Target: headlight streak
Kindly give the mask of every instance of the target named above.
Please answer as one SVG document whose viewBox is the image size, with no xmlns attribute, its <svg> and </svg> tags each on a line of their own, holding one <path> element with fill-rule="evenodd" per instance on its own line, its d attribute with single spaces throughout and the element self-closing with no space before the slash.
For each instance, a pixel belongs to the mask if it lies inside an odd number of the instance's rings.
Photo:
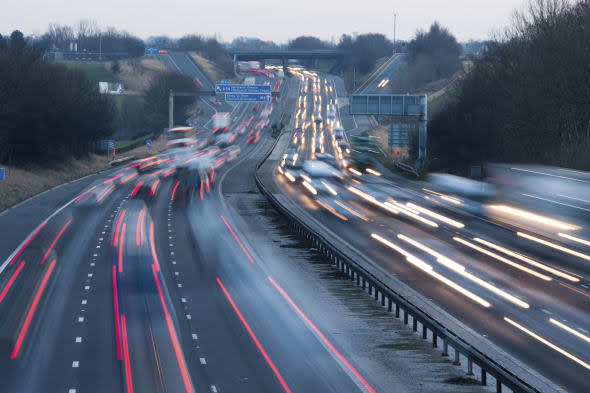
<svg viewBox="0 0 590 393">
<path fill-rule="evenodd" d="M 316 203 L 324 208 L 337 217 L 344 221 L 348 221 L 347 217 L 346 217 L 339 213 L 332 207 L 319 199 L 316 199 Z"/>
<path fill-rule="evenodd" d="M 302 183 L 306 189 L 307 188 L 313 195 L 317 195 L 317 190 L 310 184 L 306 181 L 303 181 Z"/>
<path fill-rule="evenodd" d="M 552 278 L 543 274 L 537 272 L 528 268 L 518 264 L 503 257 L 490 251 L 478 246 L 463 239 L 457 237 L 453 237 L 453 241 L 454 240 L 484 254 L 502 262 L 515 268 L 521 270 L 541 279 L 547 281 L 552 281 Z"/>
<path fill-rule="evenodd" d="M 386 239 L 372 232 L 371 237 L 383 244 L 393 249 L 399 253 L 405 256 L 407 261 L 420 269 L 426 273 L 444 283 L 475 302 L 486 308 L 491 307 L 491 304 L 487 301 L 438 273 L 432 270 L 432 266 L 429 265 L 400 247 Z"/>
<path fill-rule="evenodd" d="M 407 242 L 419 249 L 435 257 L 437 262 L 464 277 L 470 280 L 503 298 L 513 303 L 522 308 L 529 309 L 530 305 L 514 296 L 494 286 L 470 273 L 466 272 L 464 266 L 422 244 L 402 234 L 398 234 L 398 238 Z"/>
<path fill-rule="evenodd" d="M 284 174 L 287 179 L 292 182 L 295 182 L 296 180 L 294 176 L 288 171 L 285 171 Z"/>
<path fill-rule="evenodd" d="M 366 168 L 366 172 L 373 175 L 378 177 L 381 176 L 381 173 L 374 170 L 370 168 Z"/>
<path fill-rule="evenodd" d="M 321 182 L 332 195 L 337 196 L 338 194 L 336 190 L 329 185 L 326 181 L 323 181 Z"/>
<path fill-rule="evenodd" d="M 462 223 L 454 220 L 432 211 L 415 204 L 411 203 L 406 203 L 406 206 L 431 217 L 457 228 L 463 228 L 466 226 Z"/>
<path fill-rule="evenodd" d="M 563 230 L 576 230 L 580 229 L 580 227 L 563 222 L 539 215 L 523 210 L 504 205 L 488 205 L 487 207 L 491 209 L 515 216 L 519 217 L 542 224 L 550 227 L 554 227 Z"/>
<path fill-rule="evenodd" d="M 586 260 L 590 261 L 590 256 L 565 247 L 559 245 L 551 242 L 546 241 L 530 235 L 521 232 L 517 232 L 517 236 L 523 237 L 533 241 L 547 246 L 561 251 L 568 254 L 573 255 Z"/>
<path fill-rule="evenodd" d="M 398 210 L 384 204 L 372 196 L 361 191 L 353 187 L 349 186 L 348 190 L 360 197 L 374 204 L 375 205 L 380 207 L 394 214 L 399 214 Z"/>
<path fill-rule="evenodd" d="M 571 334 L 589 343 L 590 343 L 590 337 L 587 336 L 568 326 L 558 321 L 553 318 L 549 318 L 549 322 L 557 326 Z"/>
<path fill-rule="evenodd" d="M 571 275 L 543 264 L 518 253 L 512 251 L 503 247 L 482 239 L 475 237 L 473 240 L 496 250 L 502 252 L 507 255 L 511 256 L 545 271 L 573 282 L 579 282 L 579 279 Z"/>
<path fill-rule="evenodd" d="M 438 224 L 430 220 L 424 218 L 415 213 L 408 209 L 404 208 L 404 206 L 394 201 L 395 205 L 389 202 L 384 202 L 385 205 L 398 210 L 403 214 L 404 214 L 412 218 L 429 226 L 436 228 L 438 228 Z"/>
<path fill-rule="evenodd" d="M 589 364 L 575 356 L 558 346 L 554 344 L 518 323 L 507 317 L 504 317 L 504 320 L 510 324 L 515 327 L 542 343 L 554 350 L 558 352 L 587 369 L 590 370 L 590 364 Z"/>
<path fill-rule="evenodd" d="M 368 221 L 368 218 L 364 216 L 360 213 L 353 209 L 347 206 L 344 203 L 337 200 L 333 201 L 338 205 L 340 206 L 350 213 L 363 220 L 364 221 Z"/>
<path fill-rule="evenodd" d="M 558 236 L 583 244 L 587 246 L 590 246 L 590 241 L 569 235 L 561 233 L 558 233 Z"/>
</svg>

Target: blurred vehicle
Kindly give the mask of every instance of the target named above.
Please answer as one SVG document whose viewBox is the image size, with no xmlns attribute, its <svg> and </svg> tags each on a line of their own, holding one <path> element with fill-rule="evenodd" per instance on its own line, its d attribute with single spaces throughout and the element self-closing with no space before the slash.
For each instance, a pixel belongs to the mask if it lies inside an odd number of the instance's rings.
<svg viewBox="0 0 590 393">
<path fill-rule="evenodd" d="M 215 144 L 221 148 L 223 148 L 227 147 L 231 145 L 235 142 L 237 136 L 237 132 L 233 131 L 233 132 L 224 133 L 219 135 L 216 140 Z"/>
<path fill-rule="evenodd" d="M 224 158 L 226 162 L 230 162 L 237 158 L 239 156 L 241 149 L 240 147 L 236 145 L 232 145 L 222 150 L 219 154 L 219 156 Z"/>
<path fill-rule="evenodd" d="M 196 133 L 196 131 L 194 127 L 182 126 L 181 127 L 177 127 L 168 129 L 166 133 L 166 136 L 168 140 L 170 140 L 186 138 L 194 136 Z"/>
<path fill-rule="evenodd" d="M 340 141 L 344 140 L 344 131 L 342 126 L 340 125 L 336 125 L 333 130 L 334 136 L 337 141 Z"/>
<path fill-rule="evenodd" d="M 317 161 L 318 160 L 324 162 L 334 167 L 334 168 L 338 168 L 339 164 L 337 160 L 333 155 L 326 153 L 317 153 L 315 156 Z"/>
<path fill-rule="evenodd" d="M 337 195 L 338 184 L 340 184 L 344 177 L 338 169 L 324 161 L 316 160 L 306 160 L 303 164 L 303 170 L 300 176 L 305 187 L 309 192 L 315 196 L 333 196 Z"/>
<path fill-rule="evenodd" d="M 219 112 L 214 115 L 213 120 L 213 133 L 216 133 L 220 131 L 224 133 L 228 131 L 229 130 L 230 120 L 230 114 L 226 112 Z"/>
<path fill-rule="evenodd" d="M 178 166 L 175 173 L 175 178 L 178 182 L 178 188 L 176 194 L 179 198 L 189 197 L 195 193 L 197 193 L 200 199 L 203 199 L 205 195 L 211 193 L 214 185 L 215 174 L 214 171 L 214 160 L 210 157 L 203 155 L 195 160 Z"/>
<path fill-rule="evenodd" d="M 253 112 L 251 113 L 255 113 L 259 110 L 259 106 L 258 104 L 254 104 L 256 105 L 253 105 L 251 111 Z"/>
<path fill-rule="evenodd" d="M 363 172 L 368 168 L 373 167 L 376 155 L 380 153 L 375 137 L 365 137 L 355 136 L 351 138 L 352 148 L 351 146 L 350 164 L 357 170 Z"/>
<path fill-rule="evenodd" d="M 197 144 L 197 140 L 194 138 L 181 138 L 179 139 L 175 139 L 168 142 L 166 146 L 168 151 L 175 149 L 189 148 L 194 146 Z"/>
</svg>

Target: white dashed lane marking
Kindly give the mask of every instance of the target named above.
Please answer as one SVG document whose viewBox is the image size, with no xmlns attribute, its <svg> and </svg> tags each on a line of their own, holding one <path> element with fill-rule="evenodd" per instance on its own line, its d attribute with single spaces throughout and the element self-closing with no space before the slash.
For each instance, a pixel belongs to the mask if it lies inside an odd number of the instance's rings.
<svg viewBox="0 0 590 393">
<path fill-rule="evenodd" d="M 204 358 L 200 358 L 200 362 L 203 366 L 204 365 L 206 364 L 206 359 Z"/>
<path fill-rule="evenodd" d="M 77 343 L 81 343 L 82 341 L 82 337 L 76 337 L 75 342 Z"/>
<path fill-rule="evenodd" d="M 74 368 L 78 368 L 79 366 L 79 361 L 73 361 L 72 363 L 72 367 Z"/>
</svg>

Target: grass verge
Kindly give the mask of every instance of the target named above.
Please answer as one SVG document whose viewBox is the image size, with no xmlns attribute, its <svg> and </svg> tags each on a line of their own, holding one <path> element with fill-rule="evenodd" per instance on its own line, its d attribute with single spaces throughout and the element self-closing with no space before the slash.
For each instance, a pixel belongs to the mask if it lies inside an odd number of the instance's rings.
<svg viewBox="0 0 590 393">
<path fill-rule="evenodd" d="M 0 167 L 5 167 L 5 180 L 0 183 L 0 212 L 20 202 L 54 187 L 110 168 L 108 159 L 106 155 L 91 154 L 89 157 L 80 159 L 69 159 L 52 167 L 42 166 L 5 166 L 0 163 Z M 142 146 L 125 153 L 124 156 L 146 157 L 164 151 L 166 147 L 166 138 L 162 136 L 155 140 L 151 149 Z"/>
</svg>

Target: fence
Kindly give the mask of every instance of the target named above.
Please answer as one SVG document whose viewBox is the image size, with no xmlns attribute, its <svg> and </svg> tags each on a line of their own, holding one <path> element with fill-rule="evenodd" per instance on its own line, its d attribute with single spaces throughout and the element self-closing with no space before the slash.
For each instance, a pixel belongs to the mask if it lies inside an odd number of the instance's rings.
<svg viewBox="0 0 590 393">
<path fill-rule="evenodd" d="M 488 374 L 496 379 L 496 392 L 501 393 L 503 385 L 515 392 L 533 393 L 538 391 L 512 373 L 456 335 L 450 330 L 421 310 L 369 272 L 361 265 L 343 253 L 323 235 L 316 231 L 280 203 L 273 194 L 266 189 L 259 176 L 258 171 L 271 154 L 280 138 L 277 138 L 274 145 L 261 160 L 257 163 L 255 177 L 256 184 L 260 191 L 277 211 L 284 216 L 288 223 L 289 228 L 299 237 L 314 247 L 340 271 L 344 273 L 347 277 L 365 290 L 384 306 L 387 304 L 388 311 L 393 312 L 398 319 L 403 311 L 403 323 L 408 325 L 411 316 L 413 332 L 417 332 L 419 323 L 422 328 L 422 338 L 427 339 L 429 330 L 431 330 L 433 347 L 438 347 L 438 338 L 443 341 L 443 356 L 449 356 L 449 347 L 454 348 L 454 365 L 460 365 L 460 354 L 467 358 L 468 374 L 473 375 L 473 364 L 477 365 L 481 371 L 480 381 L 482 385 L 487 385 Z"/>
</svg>

